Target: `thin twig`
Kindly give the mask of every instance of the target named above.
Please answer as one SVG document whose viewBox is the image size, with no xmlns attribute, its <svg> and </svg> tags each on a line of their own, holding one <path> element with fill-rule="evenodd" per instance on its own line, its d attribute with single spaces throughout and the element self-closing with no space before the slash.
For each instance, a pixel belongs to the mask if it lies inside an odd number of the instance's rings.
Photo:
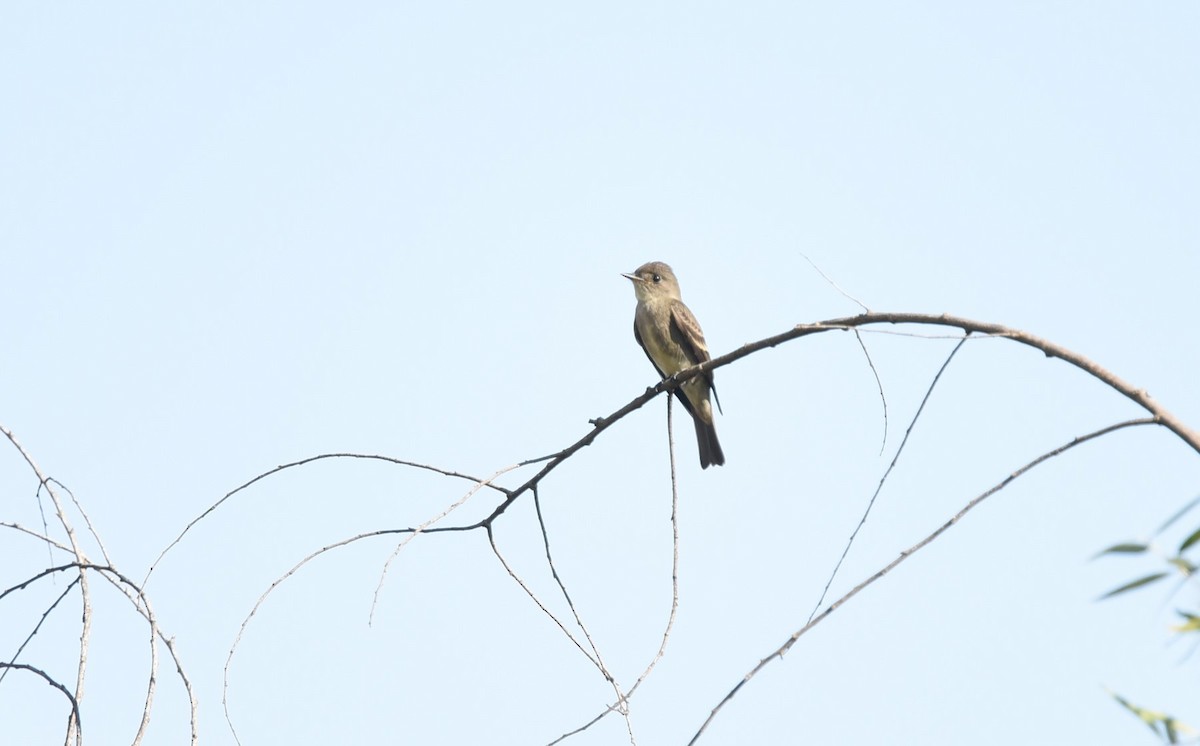
<svg viewBox="0 0 1200 746">
<path fill-rule="evenodd" d="M 553 578 L 558 586 L 578 626 L 582 632 L 594 656 L 595 661 L 603 676 L 612 686 L 619 700 L 623 706 L 624 698 L 619 685 L 604 660 L 594 640 L 579 614 L 567 589 L 558 572 L 552 556 L 548 535 L 541 508 L 538 490 L 536 486 L 532 492 L 535 510 L 543 542 L 546 559 Z"/>
<path fill-rule="evenodd" d="M 871 312 L 868 306 L 847 292 L 828 276 L 823 271 L 812 259 L 802 252 L 800 254 L 820 275 L 829 284 L 843 296 L 858 305 L 866 312 Z"/>
<path fill-rule="evenodd" d="M 858 523 L 847 540 L 846 544 L 808 618 L 809 622 L 817 612 L 824 600 L 860 530 L 864 525 L 887 479 L 897 464 L 912 432 L 939 381 L 950 363 L 966 341 L 965 337 L 954 347 L 933 378 L 917 410 L 907 428 L 900 444 L 891 462 L 881 477 Z"/>
<path fill-rule="evenodd" d="M 1163 424 L 1157 416 L 1123 421 L 1075 438 L 1061 446 L 1039 456 L 1010 474 L 994 486 L 974 498 L 954 515 L 926 537 L 902 552 L 891 562 L 861 582 L 790 636 L 786 642 L 762 660 L 737 683 L 713 709 L 689 742 L 688 746 L 695 744 L 718 713 L 759 671 L 772 661 L 781 658 L 799 638 L 826 618 L 863 590 L 888 574 L 905 560 L 931 543 L 987 498 L 1008 486 L 1011 482 L 1045 461 L 1088 441 L 1127 427 L 1155 424 Z"/>
<path fill-rule="evenodd" d="M 228 653 L 223 670 L 222 705 L 226 722 L 236 742 L 240 744 L 240 739 L 232 722 L 228 699 L 229 675 L 233 657 L 251 621 L 268 597 L 282 584 L 310 562 L 330 551 L 353 544 L 366 539 L 395 534 L 411 533 L 417 531 L 413 527 L 404 529 L 385 529 L 362 533 L 325 546 L 308 554 L 284 573 L 275 579 L 256 601 L 251 610 L 243 620 Z M 433 533 L 437 529 L 430 529 L 423 533 Z"/>
<path fill-rule="evenodd" d="M 24 527 L 19 524 L 10 522 L 0 522 L 0 527 L 6 528 L 10 528 L 35 538 L 47 544 L 53 549 L 58 549 L 69 554 L 71 552 L 70 548 L 63 544 L 48 536 Z M 53 553 L 50 558 L 53 560 Z"/>
<path fill-rule="evenodd" d="M 90 534 L 95 541 L 104 559 L 104 565 L 113 565 L 102 540 L 91 521 L 90 517 L 72 491 L 64 484 L 60 481 L 52 477 L 47 477 L 47 487 L 51 484 L 57 485 L 67 493 L 79 514 L 82 516 Z"/>
<path fill-rule="evenodd" d="M 236 742 L 241 743 L 232 720 L 228 700 L 229 674 L 233 658 L 249 624 L 267 598 L 283 583 L 311 561 L 333 550 L 370 538 L 398 534 L 408 534 L 391 556 L 389 562 L 415 535 L 472 530 L 478 526 L 465 526 L 437 527 L 432 525 L 461 505 L 485 486 L 505 492 L 503 488 L 492 486 L 491 481 L 520 465 L 516 464 L 499 470 L 486 479 L 477 480 L 470 490 L 455 503 L 416 528 L 386 529 L 362 533 L 334 543 L 310 553 L 274 580 L 256 601 L 248 615 L 244 618 L 227 656 L 223 671 L 222 704 L 226 722 Z M 372 458 L 436 471 L 445 475 L 457 477 L 461 475 L 436 468 L 385 457 L 356 456 L 344 454 L 330 454 L 298 462 L 266 473 L 230 493 L 224 499 L 264 477 L 281 469 L 313 461 L 320 458 L 337 457 Z M 377 600 L 379 591 L 378 585 L 375 594 Z"/>
<path fill-rule="evenodd" d="M 516 573 L 506 561 L 496 545 L 492 526 L 486 526 L 485 528 L 489 543 L 495 555 L 507 573 L 520 587 L 547 617 L 551 619 L 584 656 L 600 671 L 609 682 L 613 681 L 610 673 L 593 657 L 567 628 L 565 624 L 548 608 Z"/>
<path fill-rule="evenodd" d="M 71 582 L 58 597 L 43 613 L 40 619 L 23 642 L 18 647 L 9 660 L 9 664 L 14 664 L 30 641 L 35 637 L 49 616 L 66 597 L 79 581 L 78 575 Z M 6 668 L 3 672 L 0 672 L 0 682 L 3 682 L 9 669 Z"/>
<path fill-rule="evenodd" d="M 855 329 L 854 331 L 856 339 L 867 360 L 868 364 L 877 384 L 877 389 L 880 395 L 882 407 L 883 432 L 881 443 L 880 456 L 885 452 L 888 436 L 888 407 L 883 385 L 878 371 L 875 366 L 865 342 L 862 337 L 861 330 Z"/>
<path fill-rule="evenodd" d="M 145 577 L 142 582 L 142 588 L 146 585 L 152 573 L 170 550 L 174 548 L 195 525 L 212 513 L 229 499 L 260 481 L 283 471 L 318 461 L 330 459 L 350 459 L 373 460 L 435 472 L 444 476 L 462 479 L 477 483 L 486 481 L 457 472 L 430 465 L 380 455 L 348 453 L 328 453 L 310 457 L 275 467 L 260 474 L 227 493 L 186 525 L 179 535 L 164 548 L 148 569 Z M 504 494 L 509 493 L 506 489 L 489 483 L 487 486 Z"/>
<path fill-rule="evenodd" d="M 478 479 L 461 499 L 415 528 L 386 529 L 362 533 L 323 547 L 307 555 L 272 582 L 256 601 L 248 615 L 244 618 L 228 653 L 223 671 L 222 702 L 226 722 L 235 740 L 240 744 L 240 739 L 233 724 L 228 701 L 229 675 L 233 657 L 249 624 L 267 598 L 283 583 L 311 561 L 333 550 L 370 538 L 398 534 L 407 535 L 390 557 L 388 563 L 415 535 L 472 530 L 478 526 L 461 526 L 439 527 L 431 525 L 441 520 L 484 487 L 491 487 L 502 492 L 507 491 L 491 484 L 492 480 L 520 466 L 516 464 L 499 470 L 486 479 Z M 447 476 L 463 477 L 457 473 L 387 457 L 361 456 L 350 454 L 327 454 L 287 465 L 265 473 L 228 494 L 223 500 L 240 490 L 281 469 L 299 465 L 323 458 L 344 457 L 374 459 L 432 470 Z M 378 585 L 374 596 L 377 601 L 379 590 Z M 206 514 L 216 508 L 215 504 Z"/>
<path fill-rule="evenodd" d="M 672 493 L 671 517 L 673 548 L 671 577 L 672 581 L 672 600 L 668 618 L 658 650 L 653 658 L 630 688 L 616 703 L 609 705 L 591 720 L 549 742 L 548 746 L 552 746 L 588 729 L 611 712 L 618 709 L 621 704 L 628 701 L 662 658 L 675 623 L 679 604 L 679 539 L 677 475 L 673 432 L 672 405 L 673 397 L 668 397 L 667 426 Z"/>
<path fill-rule="evenodd" d="M 442 520 L 452 512 L 464 504 L 481 489 L 485 487 L 493 487 L 494 480 L 514 469 L 519 468 L 520 464 L 514 464 L 498 470 L 485 479 L 479 480 L 458 500 L 439 513 L 424 522 L 402 540 L 385 562 L 373 596 L 368 621 L 368 626 L 372 626 L 374 614 L 385 579 L 392 563 L 408 543 Z M 501 488 L 495 488 L 501 491 L 506 492 Z"/>
<path fill-rule="evenodd" d="M 0 662 L 0 668 L 28 671 L 37 675 L 53 687 L 57 689 L 67 698 L 71 705 L 72 711 L 70 722 L 75 724 L 74 732 L 76 744 L 82 744 L 81 719 L 78 701 L 65 686 L 54 679 L 42 670 L 31 665 L 14 663 L 6 663 Z"/>
</svg>

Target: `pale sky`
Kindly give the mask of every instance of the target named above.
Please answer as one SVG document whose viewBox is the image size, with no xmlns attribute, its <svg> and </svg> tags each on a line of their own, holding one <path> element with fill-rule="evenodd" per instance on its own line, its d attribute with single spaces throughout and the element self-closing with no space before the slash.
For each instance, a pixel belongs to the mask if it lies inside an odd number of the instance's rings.
<svg viewBox="0 0 1200 746">
<path fill-rule="evenodd" d="M 670 263 L 715 355 L 804 323 L 859 312 L 806 259 L 873 310 L 948 313 L 1020 327 L 1089 356 L 1200 427 L 1194 314 L 1200 266 L 1200 7 L 1193 3 L 687 3 L 307 3 L 10 3 L 0 10 L 0 421 L 83 505 L 116 566 L 138 580 L 174 536 L 229 491 L 277 465 L 327 453 L 377 454 L 482 476 L 565 447 L 657 380 L 632 335 L 633 291 L 620 275 L 651 259 Z M 1115 542 L 1144 538 L 1199 491 L 1200 457 L 1164 431 L 1140 428 L 1085 445 L 1031 472 L 819 626 L 741 690 L 699 744 L 1152 744 L 1155 739 L 1104 690 L 1199 725 L 1194 658 L 1167 630 L 1176 607 L 1200 606 L 1195 590 L 1149 589 L 1097 604 L 1099 594 L 1160 564 L 1091 556 Z M 832 333 L 791 342 L 716 371 L 726 466 L 700 471 L 692 429 L 676 409 L 680 551 L 678 615 L 663 658 L 632 700 L 630 723 L 611 715 L 567 744 L 685 744 L 728 690 L 803 624 L 952 341 L 865 334 L 888 401 L 888 442 L 875 380 L 851 334 Z M 250 622 L 229 670 L 228 709 L 242 743 L 546 743 L 594 718 L 612 699 L 611 686 L 513 581 L 478 532 L 419 536 L 391 563 L 367 622 L 396 535 L 365 540 L 315 560 L 278 588 Z M 145 589 L 197 692 L 201 744 L 234 744 L 222 707 L 224 662 L 240 625 L 269 585 L 310 552 L 363 532 L 419 525 L 465 494 L 470 484 L 379 462 L 321 461 L 262 480 L 202 520 L 157 568 Z M 1021 465 L 1080 434 L 1142 414 L 1133 404 L 1066 364 L 1002 340 L 971 340 L 948 368 L 830 592 L 837 598 Z M 542 483 L 540 498 L 558 571 L 614 676 L 628 688 L 657 651 L 671 602 L 671 498 L 663 397 L 620 422 Z M 86 744 L 131 743 L 148 679 L 147 627 L 117 593 L 93 581 L 94 618 L 83 719 Z M 67 708 L 59 692 L 17 671 L 0 683 L 4 744 L 61 743 Z M 495 524 L 504 557 L 555 614 L 570 618 L 549 571 L 528 494 Z M 18 660 L 73 683 L 81 604 L 74 594 L 50 615 Z M 65 574 L 0 600 L 0 660 L 8 660 L 70 580 Z M 34 476 L 7 440 L 0 449 L 0 521 L 42 529 Z M 163 651 L 147 745 L 187 744 L 186 696 Z M 17 585 L 52 562 L 43 544 L 0 528 L 0 587 Z M 468 524 L 495 508 L 497 494 L 482 490 L 444 524 Z M 498 479 L 513 488 L 534 473 L 527 467 Z"/>
</svg>

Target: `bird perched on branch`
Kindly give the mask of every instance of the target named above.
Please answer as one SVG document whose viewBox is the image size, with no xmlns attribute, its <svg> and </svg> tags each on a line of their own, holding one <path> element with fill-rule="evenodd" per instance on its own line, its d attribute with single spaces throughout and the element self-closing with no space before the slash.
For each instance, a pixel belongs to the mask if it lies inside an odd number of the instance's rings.
<svg viewBox="0 0 1200 746">
<path fill-rule="evenodd" d="M 678 282 L 671 268 L 663 262 L 650 262 L 623 276 L 632 281 L 637 299 L 634 326 L 635 338 L 661 376 L 665 379 L 685 369 L 709 360 L 710 356 L 700 326 L 692 313 L 682 301 Z M 710 394 L 716 395 L 711 371 L 689 379 L 674 390 L 674 394 L 694 420 L 702 468 L 725 464 L 725 458 L 716 434 Z"/>
</svg>

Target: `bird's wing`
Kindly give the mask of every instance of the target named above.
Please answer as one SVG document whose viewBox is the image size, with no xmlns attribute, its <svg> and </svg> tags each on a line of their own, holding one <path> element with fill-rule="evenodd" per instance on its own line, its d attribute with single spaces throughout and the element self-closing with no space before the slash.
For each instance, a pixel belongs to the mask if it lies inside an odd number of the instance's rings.
<svg viewBox="0 0 1200 746">
<path fill-rule="evenodd" d="M 711 358 L 699 324 L 689 309 L 681 302 L 677 301 L 671 305 L 671 337 L 679 344 L 693 365 L 705 362 Z"/>
<path fill-rule="evenodd" d="M 676 301 L 671 308 L 671 334 L 673 339 L 680 344 L 693 365 L 700 364 L 711 359 L 704 337 L 698 322 L 688 307 L 681 301 Z M 718 409 L 720 409 L 720 402 L 717 396 L 712 374 L 710 372 L 701 376 L 704 380 L 716 399 Z"/>
</svg>

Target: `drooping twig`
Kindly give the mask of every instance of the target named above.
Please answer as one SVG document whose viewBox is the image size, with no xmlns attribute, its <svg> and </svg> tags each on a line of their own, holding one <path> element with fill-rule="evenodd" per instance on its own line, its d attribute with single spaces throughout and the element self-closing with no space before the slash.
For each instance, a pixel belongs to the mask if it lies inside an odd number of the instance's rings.
<svg viewBox="0 0 1200 746">
<path fill-rule="evenodd" d="M 676 463 L 673 433 L 672 407 L 673 397 L 668 397 L 667 418 L 667 427 L 672 494 L 671 519 L 673 544 L 671 577 L 672 585 L 672 601 L 662 639 L 655 655 L 628 691 L 619 697 L 618 702 L 609 705 L 601 712 L 586 723 L 568 732 L 549 742 L 548 746 L 552 746 L 588 729 L 628 700 L 646 679 L 663 656 L 676 620 L 679 604 L 679 550 L 678 497 Z"/>
<path fill-rule="evenodd" d="M 891 462 L 881 477 L 858 523 L 852 532 L 823 589 L 808 618 L 810 622 L 823 602 L 860 530 L 864 525 L 887 479 L 897 464 L 901 455 L 916 424 L 937 385 L 950 363 L 966 341 L 965 337 L 953 349 L 935 375 L 909 425 Z"/>
<path fill-rule="evenodd" d="M 859 345 L 867 360 L 870 369 L 874 376 L 881 399 L 883 430 L 881 441 L 880 456 L 886 448 L 888 437 L 888 408 L 887 401 L 882 381 L 871 357 L 868 349 L 862 337 L 861 330 L 855 328 L 854 332 Z"/>
<path fill-rule="evenodd" d="M 537 486 L 532 491 L 535 510 L 542 538 L 546 560 L 554 580 L 558 586 L 569 608 L 576 623 L 582 632 L 595 658 L 595 662 L 601 673 L 612 686 L 619 700 L 624 703 L 620 686 L 604 661 L 598 647 L 578 611 L 564 583 L 559 574 L 552 555 L 549 538 L 541 508 L 541 503 Z"/>
<path fill-rule="evenodd" d="M 50 479 L 45 475 L 29 453 L 24 448 L 9 429 L 0 425 L 0 433 L 4 434 L 21 455 L 39 481 L 39 495 L 43 486 L 50 497 L 58 519 L 66 535 L 76 562 L 82 564 L 88 561 L 86 553 L 80 544 L 62 503 Z M 76 705 L 83 700 L 92 622 L 92 613 L 90 589 L 86 573 L 81 568 L 79 578 L 82 611 L 81 616 L 80 647 L 77 665 L 75 689 L 72 702 Z M 65 742 L 79 740 L 77 719 L 69 720 Z M 77 718 L 78 706 L 73 711 L 73 718 Z"/>
<path fill-rule="evenodd" d="M 545 605 L 512 568 L 504 558 L 495 543 L 494 532 L 492 526 L 486 526 L 485 530 L 492 551 L 508 574 L 538 607 L 563 633 L 576 647 L 605 677 L 608 681 L 613 682 L 611 675 L 567 628 L 565 624 Z"/>
</svg>

